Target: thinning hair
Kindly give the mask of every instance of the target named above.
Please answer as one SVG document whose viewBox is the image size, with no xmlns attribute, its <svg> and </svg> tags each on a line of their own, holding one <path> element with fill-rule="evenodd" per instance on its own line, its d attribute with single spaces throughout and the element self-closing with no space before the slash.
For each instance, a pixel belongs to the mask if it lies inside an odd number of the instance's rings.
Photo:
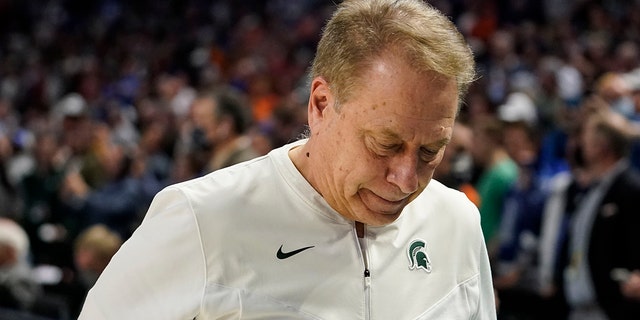
<svg viewBox="0 0 640 320">
<path fill-rule="evenodd" d="M 616 158 L 624 158 L 629 154 L 631 146 L 631 138 L 624 131 L 624 130 L 608 119 L 600 114 L 594 113 L 588 117 L 587 121 L 592 123 L 594 129 L 599 139 L 601 139 L 605 142 L 603 145 L 614 154 Z"/>
<path fill-rule="evenodd" d="M 473 53 L 463 37 L 449 19 L 436 9 L 420 0 L 345 0 L 338 7 L 324 29 L 311 70 L 312 78 L 323 77 L 329 84 L 338 100 L 343 102 L 349 100 L 355 86 L 359 83 L 359 79 L 373 61 L 387 52 L 402 53 L 400 57 L 420 71 L 433 71 L 456 80 L 459 97 L 462 97 L 476 77 Z"/>
</svg>

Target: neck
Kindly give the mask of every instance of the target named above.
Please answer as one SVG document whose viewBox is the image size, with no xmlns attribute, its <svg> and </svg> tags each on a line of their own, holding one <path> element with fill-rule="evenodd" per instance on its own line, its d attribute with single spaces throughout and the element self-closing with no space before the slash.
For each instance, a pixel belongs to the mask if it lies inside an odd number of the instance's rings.
<svg viewBox="0 0 640 320">
<path fill-rule="evenodd" d="M 597 179 L 602 177 L 610 171 L 615 167 L 619 160 L 620 159 L 611 158 L 609 157 L 592 164 L 589 169 L 589 173 L 592 177 Z"/>
<path fill-rule="evenodd" d="M 505 150 L 501 148 L 498 148 L 492 153 L 491 158 L 489 163 L 489 167 L 491 167 L 499 163 L 505 159 L 509 157 Z"/>
<path fill-rule="evenodd" d="M 307 143 L 289 150 L 289 156 L 296 168 L 309 183 L 318 193 L 322 194 L 318 187 L 313 175 L 312 167 L 313 158 L 314 154 L 312 154 L 308 145 L 311 142 L 307 142 Z"/>
</svg>

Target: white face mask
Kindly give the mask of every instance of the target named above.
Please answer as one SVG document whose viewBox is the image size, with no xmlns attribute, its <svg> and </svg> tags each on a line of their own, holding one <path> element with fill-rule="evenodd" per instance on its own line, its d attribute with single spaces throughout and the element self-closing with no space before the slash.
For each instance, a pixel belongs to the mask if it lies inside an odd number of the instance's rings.
<svg viewBox="0 0 640 320">
<path fill-rule="evenodd" d="M 612 102 L 611 105 L 612 110 L 626 117 L 632 116 L 635 112 L 634 103 L 632 98 L 628 96 L 623 96 Z"/>
</svg>

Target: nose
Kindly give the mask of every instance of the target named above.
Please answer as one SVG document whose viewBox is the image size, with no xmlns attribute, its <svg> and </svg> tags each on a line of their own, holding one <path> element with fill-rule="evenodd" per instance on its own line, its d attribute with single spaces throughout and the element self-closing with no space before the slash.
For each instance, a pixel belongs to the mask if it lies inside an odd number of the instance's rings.
<svg viewBox="0 0 640 320">
<path fill-rule="evenodd" d="M 387 181 L 399 187 L 400 190 L 405 194 L 410 194 L 414 192 L 418 189 L 419 182 L 417 164 L 418 166 L 418 158 L 416 155 L 402 154 L 392 158 L 390 163 L 387 175 Z"/>
</svg>

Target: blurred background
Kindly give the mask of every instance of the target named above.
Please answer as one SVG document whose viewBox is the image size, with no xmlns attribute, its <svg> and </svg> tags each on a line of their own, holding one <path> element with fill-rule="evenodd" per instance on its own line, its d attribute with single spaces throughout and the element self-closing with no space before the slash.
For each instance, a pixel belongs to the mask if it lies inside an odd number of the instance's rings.
<svg viewBox="0 0 640 320">
<path fill-rule="evenodd" d="M 185 0 L 181 1 L 153 0 L 0 0 L 0 257 L 0 319 L 76 319 L 86 293 L 115 252 L 139 225 L 154 194 L 164 187 L 267 152 L 297 138 L 305 130 L 308 89 L 307 73 L 323 25 L 339 1 L 319 0 Z M 476 54 L 479 77 L 462 104 L 454 138 L 435 178 L 466 193 L 494 222 L 485 228 L 498 291 L 515 291 L 561 319 L 564 311 L 554 291 L 553 270 L 540 264 L 541 256 L 552 254 L 540 247 L 545 206 L 557 175 L 570 174 L 581 158 L 574 141 L 586 110 L 619 115 L 631 137 L 640 119 L 640 1 L 606 0 L 439 0 L 427 1 L 452 18 Z M 514 167 L 501 186 L 484 186 L 482 175 L 490 170 L 497 151 Z M 502 301 L 502 319 L 535 319 L 543 316 L 507 298 Z M 524 216 L 520 229 L 504 216 Z M 640 166 L 634 147 L 628 158 L 634 167 Z M 524 207 L 513 207 L 513 192 L 524 201 Z"/>
</svg>

